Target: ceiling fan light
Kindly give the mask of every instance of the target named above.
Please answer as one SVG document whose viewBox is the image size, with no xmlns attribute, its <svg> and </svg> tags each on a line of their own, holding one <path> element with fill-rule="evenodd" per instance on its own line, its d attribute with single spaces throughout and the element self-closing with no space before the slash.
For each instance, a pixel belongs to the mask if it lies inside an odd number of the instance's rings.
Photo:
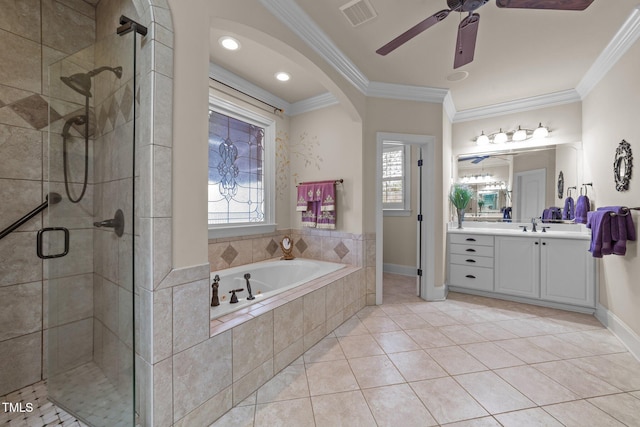
<svg viewBox="0 0 640 427">
<path fill-rule="evenodd" d="M 536 138 L 544 138 L 548 136 L 549 132 L 547 128 L 542 126 L 542 124 L 540 123 L 538 128 L 535 129 L 533 133 L 533 137 Z"/>
<path fill-rule="evenodd" d="M 508 141 L 508 137 L 506 133 L 502 131 L 501 127 L 499 133 L 496 134 L 494 138 L 494 143 L 497 144 L 503 144 Z"/>
<path fill-rule="evenodd" d="M 482 131 L 481 135 L 476 138 L 476 144 L 480 146 L 489 144 L 489 139 L 487 135 L 485 135 L 483 131 Z"/>
<path fill-rule="evenodd" d="M 527 139 L 527 131 L 520 128 L 522 127 L 519 126 L 517 131 L 513 134 L 512 139 L 514 141 L 522 141 L 526 139 Z"/>
</svg>

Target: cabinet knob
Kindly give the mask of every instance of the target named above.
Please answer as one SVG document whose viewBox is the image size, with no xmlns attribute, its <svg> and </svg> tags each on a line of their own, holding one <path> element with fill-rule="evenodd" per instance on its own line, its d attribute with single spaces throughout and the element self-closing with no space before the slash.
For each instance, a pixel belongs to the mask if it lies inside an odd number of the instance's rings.
<svg viewBox="0 0 640 427">
<path fill-rule="evenodd" d="M 542 245 L 546 245 L 546 242 L 543 242 Z"/>
<path fill-rule="evenodd" d="M 467 252 L 476 252 L 476 250 L 471 248 L 466 249 Z"/>
<path fill-rule="evenodd" d="M 473 279 L 477 278 L 473 275 L 469 275 L 471 274 L 464 276 L 467 278 Z"/>
<path fill-rule="evenodd" d="M 537 245 L 540 243 L 536 241 L 534 244 Z"/>
<path fill-rule="evenodd" d="M 467 259 L 464 261 L 471 263 L 476 263 L 476 261 L 472 259 Z"/>
<path fill-rule="evenodd" d="M 475 242 L 477 240 L 474 238 L 466 238 L 466 242 L 467 241 Z"/>
</svg>

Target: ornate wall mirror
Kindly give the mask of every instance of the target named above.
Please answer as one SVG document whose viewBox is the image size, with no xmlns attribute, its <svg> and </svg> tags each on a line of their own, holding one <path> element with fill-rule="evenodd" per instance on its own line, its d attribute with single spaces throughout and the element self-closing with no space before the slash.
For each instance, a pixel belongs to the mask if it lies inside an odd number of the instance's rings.
<svg viewBox="0 0 640 427">
<path fill-rule="evenodd" d="M 560 171 L 558 176 L 557 185 L 558 197 L 559 199 L 563 199 L 564 191 L 564 175 L 562 171 Z"/>
<path fill-rule="evenodd" d="M 280 243 L 280 246 L 284 255 L 280 258 L 286 260 L 290 260 L 295 258 L 292 253 L 293 251 L 293 242 L 291 238 L 289 236 L 285 235 Z"/>
<path fill-rule="evenodd" d="M 617 191 L 627 191 L 629 187 L 629 183 L 632 175 L 632 158 L 633 160 L 630 144 L 624 140 L 622 140 L 617 147 L 613 167 L 614 165 L 614 177 Z"/>
</svg>

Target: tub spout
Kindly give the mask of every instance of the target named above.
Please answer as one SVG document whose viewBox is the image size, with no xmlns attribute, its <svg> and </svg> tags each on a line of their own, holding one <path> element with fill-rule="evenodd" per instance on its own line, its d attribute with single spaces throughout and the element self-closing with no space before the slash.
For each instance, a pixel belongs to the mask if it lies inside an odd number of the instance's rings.
<svg viewBox="0 0 640 427">
<path fill-rule="evenodd" d="M 244 290 L 243 288 L 238 288 L 240 289 L 235 289 L 228 292 L 232 294 L 231 297 L 230 302 L 231 304 L 236 303 L 238 303 L 238 299 L 236 293 L 236 292 L 240 292 Z"/>
<path fill-rule="evenodd" d="M 251 278 L 251 274 L 247 273 L 243 275 L 246 281 L 246 285 L 247 289 L 249 296 L 248 294 L 247 300 L 251 300 L 255 299 L 255 298 L 252 293 L 252 290 L 249 279 Z"/>
<path fill-rule="evenodd" d="M 220 279 L 219 275 L 215 274 L 212 285 L 212 297 L 211 306 L 219 306 L 220 304 L 218 294 L 219 283 Z"/>
</svg>

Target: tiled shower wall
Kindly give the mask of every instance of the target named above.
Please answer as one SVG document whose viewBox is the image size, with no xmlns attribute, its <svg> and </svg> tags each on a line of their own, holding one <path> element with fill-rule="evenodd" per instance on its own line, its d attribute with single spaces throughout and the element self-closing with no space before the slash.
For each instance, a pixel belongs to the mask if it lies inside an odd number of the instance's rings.
<svg viewBox="0 0 640 427">
<path fill-rule="evenodd" d="M 47 177 L 47 158 L 48 90 L 47 71 L 48 65 L 93 43 L 95 36 L 95 7 L 81 0 L 24 0 L 20 1 L 0 0 L 0 64 L 0 184 L 0 228 L 3 229 L 44 201 L 44 181 Z M 42 303 L 47 299 L 47 283 L 43 279 L 43 264 L 35 254 L 36 231 L 42 227 L 42 213 L 0 241 L 0 361 L 0 396 L 43 379 L 43 331 L 47 326 Z M 91 295 L 79 292 L 73 302 L 74 309 L 86 316 L 87 310 L 83 303 L 91 302 Z"/>
</svg>

